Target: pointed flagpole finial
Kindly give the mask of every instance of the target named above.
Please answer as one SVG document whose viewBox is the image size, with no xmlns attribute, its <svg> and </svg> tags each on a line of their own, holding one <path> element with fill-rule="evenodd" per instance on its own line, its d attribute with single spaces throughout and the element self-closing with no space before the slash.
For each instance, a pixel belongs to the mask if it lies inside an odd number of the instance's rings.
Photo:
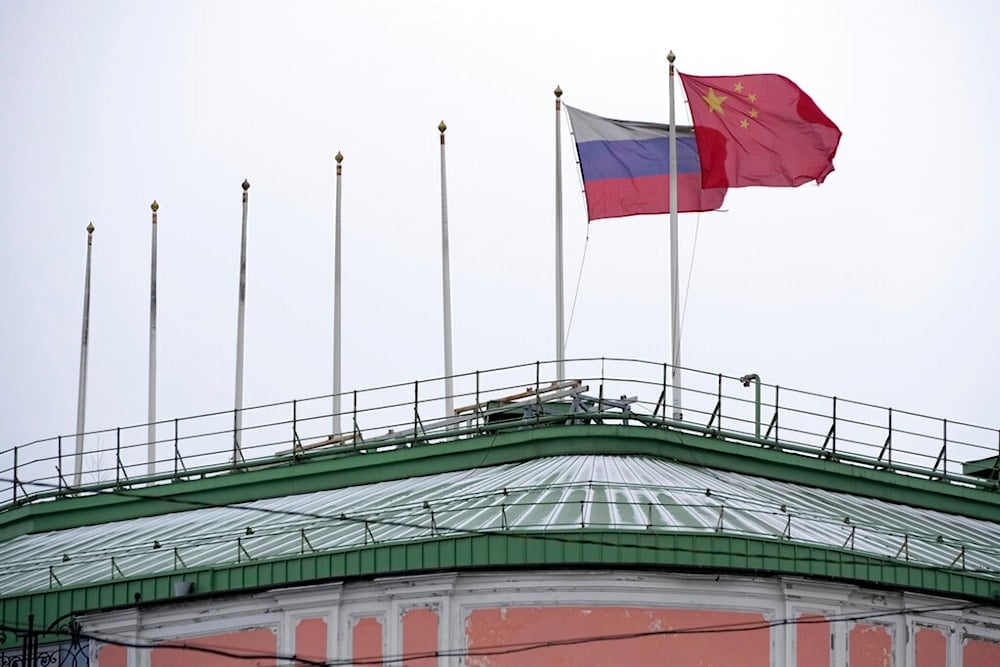
<svg viewBox="0 0 1000 667">
<path fill-rule="evenodd" d="M 676 58 L 676 57 L 672 50 L 667 54 L 667 59 L 669 63 L 673 64 Z"/>
<path fill-rule="evenodd" d="M 335 157 L 335 159 L 338 164 L 339 165 L 344 159 L 344 157 L 340 151 L 339 150 Z"/>
<path fill-rule="evenodd" d="M 88 233 L 88 235 L 92 235 L 95 230 L 94 224 L 90 223 L 89 223 L 86 229 Z"/>
<path fill-rule="evenodd" d="M 554 91 L 556 98 L 560 98 L 563 93 L 562 89 L 557 85 Z"/>
<path fill-rule="evenodd" d="M 152 212 L 156 213 L 159 209 L 159 205 L 157 201 L 155 200 L 151 203 L 151 208 Z"/>
<path fill-rule="evenodd" d="M 444 134 L 445 130 L 446 131 L 447 127 L 444 121 L 443 120 L 439 123 L 438 128 L 440 132 L 440 133 Z"/>
<path fill-rule="evenodd" d="M 245 192 L 249 190 L 250 186 L 249 182 L 245 179 L 243 183 L 242 184 L 242 188 Z"/>
</svg>

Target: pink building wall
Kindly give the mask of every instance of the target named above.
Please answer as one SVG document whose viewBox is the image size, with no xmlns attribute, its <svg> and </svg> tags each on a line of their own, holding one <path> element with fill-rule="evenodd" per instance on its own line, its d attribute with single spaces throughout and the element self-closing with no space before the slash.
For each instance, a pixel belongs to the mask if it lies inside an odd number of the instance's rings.
<svg viewBox="0 0 1000 667">
<path fill-rule="evenodd" d="M 100 667 L 128 667 L 127 650 L 125 647 L 105 644 L 100 646 L 96 652 L 97 659 Z"/>
<path fill-rule="evenodd" d="M 970 639 L 966 643 L 963 649 L 963 667 L 997 667 L 1000 663 L 1000 642 L 992 642 L 975 639 Z"/>
<path fill-rule="evenodd" d="M 365 664 L 360 661 L 369 661 L 375 659 L 381 659 L 383 655 L 383 634 L 382 623 L 378 618 L 370 616 L 359 619 L 352 629 L 352 658 L 360 664 Z"/>
<path fill-rule="evenodd" d="M 327 641 L 328 627 L 324 618 L 308 618 L 299 620 L 295 628 L 295 638 L 294 655 L 319 662 L 326 661 L 328 653 Z"/>
<path fill-rule="evenodd" d="M 851 667 L 893 667 L 893 639 L 889 632 L 882 626 L 859 623 L 850 630 L 849 637 L 849 663 Z"/>
<path fill-rule="evenodd" d="M 404 660 L 403 667 L 433 667 L 439 663 L 435 655 L 438 650 L 439 614 L 435 610 L 428 608 L 417 608 L 406 611 L 402 616 L 403 652 L 405 656 L 429 656 L 423 658 L 419 657 Z"/>
<path fill-rule="evenodd" d="M 466 644 L 472 655 L 466 661 L 471 667 L 568 666 L 639 665 L 648 663 L 653 655 L 667 660 L 672 667 L 720 667 L 732 665 L 734 656 L 739 656 L 739 664 L 746 667 L 768 667 L 770 663 L 770 633 L 767 629 L 725 634 L 671 634 L 677 630 L 760 623 L 765 621 L 760 614 L 684 609 L 677 610 L 628 607 L 551 607 L 536 607 L 478 609 L 469 615 L 466 625 Z M 546 642 L 565 642 L 560 645 L 536 650 L 493 655 L 474 655 L 492 647 Z M 596 642 L 582 641 L 595 636 L 618 636 L 622 638 Z"/>
<path fill-rule="evenodd" d="M 893 601 L 889 592 L 866 592 L 856 587 L 762 579 L 722 580 L 685 575 L 596 573 L 450 574 L 313 587 L 150 610 L 121 610 L 85 619 L 88 633 L 163 643 L 148 653 L 109 645 L 96 646 L 92 663 L 102 667 L 214 667 L 275 666 L 275 654 L 315 660 L 349 660 L 358 665 L 400 656 L 403 667 L 428 667 L 457 663 L 437 653 L 468 652 L 459 662 L 470 667 L 573 666 L 668 664 L 672 667 L 841 667 L 1000 667 L 1000 609 L 967 610 L 933 618 L 891 614 L 893 606 L 919 607 L 912 593 Z M 250 661 L 170 647 L 182 643 L 259 656 Z M 890 611 L 884 618 L 853 623 L 832 618 Z"/>
<path fill-rule="evenodd" d="M 801 614 L 796 618 L 801 622 L 796 625 L 796 665 L 806 665 L 810 667 L 829 667 L 831 660 L 831 628 L 830 623 L 826 621 L 824 616 L 816 614 Z"/>
<path fill-rule="evenodd" d="M 210 648 L 243 655 L 274 656 L 277 652 L 277 640 L 275 632 L 268 628 L 259 629 L 178 640 L 169 643 Z M 221 656 L 206 652 L 196 652 L 166 645 L 151 650 L 150 667 L 190 667 L 194 664 L 215 667 L 245 667 L 249 664 L 253 664 L 257 667 L 273 667 L 276 660 L 263 657 L 251 660 Z"/>
<path fill-rule="evenodd" d="M 924 627 L 917 631 L 915 637 L 915 667 L 939 667 L 947 664 L 947 638 L 940 630 Z"/>
</svg>

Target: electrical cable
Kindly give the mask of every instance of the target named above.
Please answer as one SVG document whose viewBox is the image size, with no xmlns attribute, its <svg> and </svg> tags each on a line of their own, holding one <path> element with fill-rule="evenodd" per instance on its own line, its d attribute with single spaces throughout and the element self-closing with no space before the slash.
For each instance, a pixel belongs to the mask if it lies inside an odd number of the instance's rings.
<svg viewBox="0 0 1000 667">
<path fill-rule="evenodd" d="M 688 302 L 693 273 L 694 263 L 700 225 L 701 212 L 696 215 L 695 231 L 690 262 L 688 267 L 689 271 L 686 283 L 684 299 L 679 326 L 679 338 L 682 339 L 686 314 L 686 309 Z"/>
<path fill-rule="evenodd" d="M 585 241 L 581 259 L 577 282 L 575 289 L 571 310 L 564 339 L 564 349 L 568 348 L 568 343 L 576 308 L 582 282 L 582 278 L 590 239 L 591 221 L 588 220 Z"/>
</svg>

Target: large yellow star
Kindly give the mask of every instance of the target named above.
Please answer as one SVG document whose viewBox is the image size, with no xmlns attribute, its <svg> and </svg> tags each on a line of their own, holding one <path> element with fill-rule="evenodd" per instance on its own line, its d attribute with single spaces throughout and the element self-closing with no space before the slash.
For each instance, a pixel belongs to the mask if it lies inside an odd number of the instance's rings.
<svg viewBox="0 0 1000 667">
<path fill-rule="evenodd" d="M 727 96 L 717 96 L 714 89 L 710 87 L 708 94 L 702 97 L 710 107 L 710 113 L 713 111 L 717 112 L 721 115 L 724 115 L 724 111 L 721 104 L 727 99 Z"/>
</svg>

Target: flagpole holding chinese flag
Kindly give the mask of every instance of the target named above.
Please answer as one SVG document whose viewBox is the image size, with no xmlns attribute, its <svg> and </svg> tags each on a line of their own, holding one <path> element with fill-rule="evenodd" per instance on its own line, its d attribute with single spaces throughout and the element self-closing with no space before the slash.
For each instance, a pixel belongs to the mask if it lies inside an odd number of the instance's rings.
<svg viewBox="0 0 1000 667">
<path fill-rule="evenodd" d="M 670 51 L 667 57 L 669 64 L 669 178 L 670 234 L 670 296 L 671 318 L 671 376 L 673 419 L 682 418 L 681 397 L 681 365 L 679 324 L 678 251 L 678 189 L 677 166 L 677 147 L 674 82 L 675 82 L 674 53 Z"/>
</svg>

